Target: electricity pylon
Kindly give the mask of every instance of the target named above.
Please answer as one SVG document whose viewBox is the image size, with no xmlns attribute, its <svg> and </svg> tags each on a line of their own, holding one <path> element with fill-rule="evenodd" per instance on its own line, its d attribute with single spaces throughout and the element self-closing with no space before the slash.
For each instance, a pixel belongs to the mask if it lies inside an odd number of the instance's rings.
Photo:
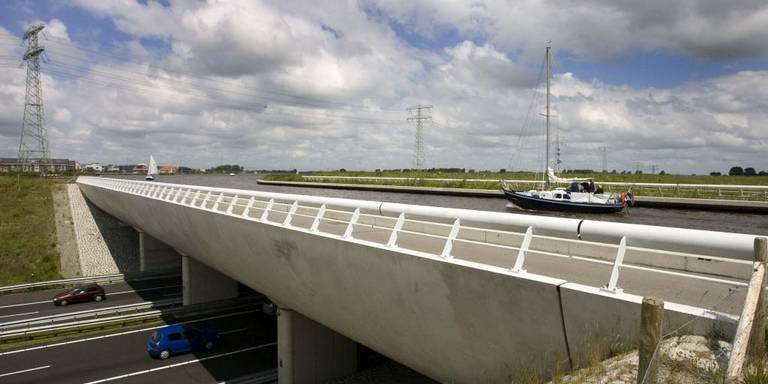
<svg viewBox="0 0 768 384">
<path fill-rule="evenodd" d="M 35 171 L 34 161 L 36 162 L 40 173 L 44 174 L 47 170 L 52 172 L 48 148 L 47 132 L 44 125 L 44 111 L 40 67 L 40 57 L 44 51 L 43 47 L 39 45 L 38 35 L 44 29 L 44 24 L 34 24 L 29 27 L 23 36 L 23 40 L 29 44 L 23 58 L 27 66 L 25 103 L 18 157 L 21 171 L 26 172 Z"/>
</svg>

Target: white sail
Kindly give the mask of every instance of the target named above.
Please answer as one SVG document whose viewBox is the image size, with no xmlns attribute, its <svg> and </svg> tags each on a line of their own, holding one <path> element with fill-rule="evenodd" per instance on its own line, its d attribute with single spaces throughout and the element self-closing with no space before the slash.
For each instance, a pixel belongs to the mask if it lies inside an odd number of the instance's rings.
<svg viewBox="0 0 768 384">
<path fill-rule="evenodd" d="M 158 167 L 156 162 L 152 155 L 150 156 L 150 160 L 148 168 L 148 176 L 157 174 L 158 172 Z"/>
</svg>

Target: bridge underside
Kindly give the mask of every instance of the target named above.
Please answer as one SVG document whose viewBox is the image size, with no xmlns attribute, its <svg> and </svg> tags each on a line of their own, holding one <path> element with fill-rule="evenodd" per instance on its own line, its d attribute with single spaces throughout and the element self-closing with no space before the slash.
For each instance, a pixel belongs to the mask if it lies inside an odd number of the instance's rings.
<svg viewBox="0 0 768 384">
<path fill-rule="evenodd" d="M 270 297 L 273 301 L 433 378 L 445 382 L 510 382 L 520 375 L 545 375 L 556 370 L 568 369 L 619 340 L 631 343 L 637 334 L 641 297 L 624 294 L 602 293 L 590 287 L 540 275 L 510 273 L 508 269 L 459 259 L 448 259 L 365 240 L 387 237 L 375 228 L 355 228 L 354 240 L 341 239 L 346 226 L 335 223 L 322 223 L 319 233 L 307 230 L 313 221 L 295 219 L 294 227 L 282 225 L 285 214 L 273 213 L 263 220 L 126 193 L 81 182 L 80 187 L 87 198 L 104 211 L 170 245 L 180 252 Z M 685 306 L 668 305 L 665 316 L 666 328 L 673 329 L 690 321 L 696 312 Z M 701 318 L 689 324 L 689 333 L 708 334 L 716 324 L 725 335 L 733 332 L 733 324 L 710 318 Z"/>
</svg>

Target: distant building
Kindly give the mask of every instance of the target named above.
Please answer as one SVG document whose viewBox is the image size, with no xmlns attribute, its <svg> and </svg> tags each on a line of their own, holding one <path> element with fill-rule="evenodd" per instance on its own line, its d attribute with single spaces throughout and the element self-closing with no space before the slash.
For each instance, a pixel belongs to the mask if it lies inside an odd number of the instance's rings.
<svg viewBox="0 0 768 384">
<path fill-rule="evenodd" d="M 131 173 L 136 166 L 134 165 L 118 165 L 117 167 L 120 173 Z"/>
<path fill-rule="evenodd" d="M 78 163 L 73 160 L 65 159 L 50 159 L 50 166 L 53 168 L 45 172 L 56 173 L 72 172 L 79 169 Z M 20 159 L 16 158 L 0 158 L 0 172 L 17 172 L 22 171 Z M 40 166 L 38 158 L 29 161 L 32 169 L 26 171 L 31 172 L 40 172 Z"/>
<path fill-rule="evenodd" d="M 189 167 L 183 166 L 179 166 L 178 169 L 178 173 L 181 174 L 187 174 L 192 173 L 193 170 Z"/>
<path fill-rule="evenodd" d="M 121 171 L 120 167 L 116 165 L 108 165 L 105 169 L 106 172 L 115 172 L 113 173 L 119 172 Z"/>
<path fill-rule="evenodd" d="M 132 172 L 137 173 L 145 173 L 148 171 L 148 167 L 147 164 L 141 163 L 139 163 L 133 167 Z"/>
<path fill-rule="evenodd" d="M 87 164 L 82 167 L 86 171 L 92 171 L 98 173 L 99 173 L 103 172 L 103 168 L 101 164 L 97 163 L 90 163 L 92 164 Z"/>
<path fill-rule="evenodd" d="M 173 166 L 161 166 L 160 168 L 159 166 L 158 173 L 161 174 L 166 174 L 173 175 L 177 173 L 177 168 Z"/>
</svg>

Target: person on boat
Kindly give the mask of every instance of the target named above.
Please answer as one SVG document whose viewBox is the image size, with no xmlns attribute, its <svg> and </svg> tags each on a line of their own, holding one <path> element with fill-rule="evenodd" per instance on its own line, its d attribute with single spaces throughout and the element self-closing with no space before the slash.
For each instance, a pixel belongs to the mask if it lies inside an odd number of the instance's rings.
<svg viewBox="0 0 768 384">
<path fill-rule="evenodd" d="M 577 182 L 573 181 L 570 185 L 568 191 L 569 192 L 579 192 L 580 190 L 579 184 Z"/>
<path fill-rule="evenodd" d="M 600 194 L 604 193 L 604 192 L 603 188 L 599 185 L 596 185 L 595 189 L 594 194 Z"/>
<path fill-rule="evenodd" d="M 621 193 L 619 201 L 622 203 L 624 203 L 629 205 L 634 206 L 634 201 L 633 188 L 629 187 L 627 191 Z"/>
</svg>

